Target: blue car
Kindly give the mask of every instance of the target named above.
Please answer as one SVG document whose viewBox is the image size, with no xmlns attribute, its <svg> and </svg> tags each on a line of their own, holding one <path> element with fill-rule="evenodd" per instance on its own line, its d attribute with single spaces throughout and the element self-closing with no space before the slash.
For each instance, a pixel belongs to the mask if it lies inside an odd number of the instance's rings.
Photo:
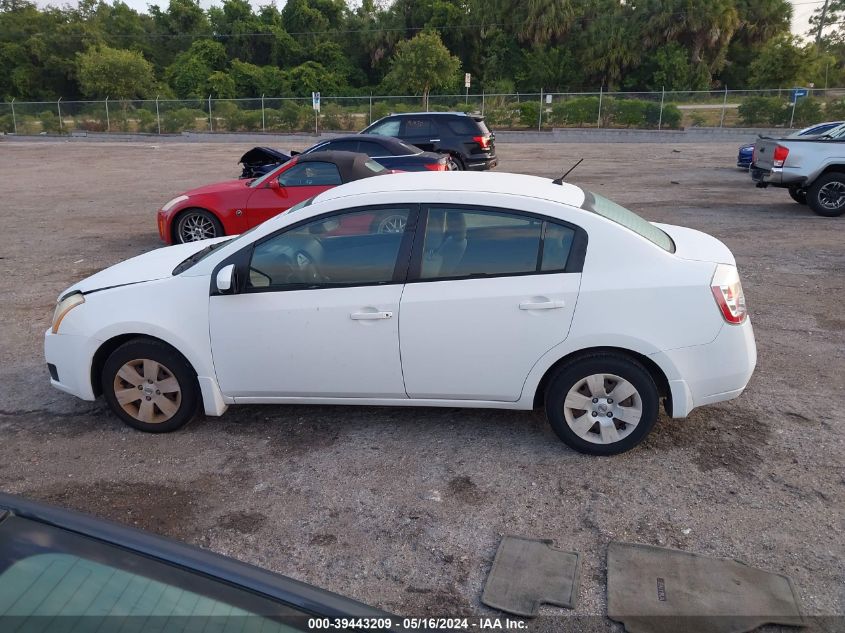
<svg viewBox="0 0 845 633">
<path fill-rule="evenodd" d="M 808 127 L 787 136 L 789 137 L 812 136 L 823 134 L 842 124 L 843 120 L 842 121 L 827 122 Z M 747 169 L 751 166 L 753 158 L 754 143 L 740 146 L 738 153 L 737 162 L 737 167 Z"/>
</svg>

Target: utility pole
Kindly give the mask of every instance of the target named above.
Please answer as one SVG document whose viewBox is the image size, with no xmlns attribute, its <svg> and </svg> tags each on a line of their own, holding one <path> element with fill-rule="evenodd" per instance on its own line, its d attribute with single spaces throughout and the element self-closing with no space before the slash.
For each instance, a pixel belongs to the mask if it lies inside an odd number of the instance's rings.
<svg viewBox="0 0 845 633">
<path fill-rule="evenodd" d="M 816 34 L 815 43 L 817 50 L 820 48 L 823 31 L 825 26 L 825 22 L 830 0 L 824 0 L 824 4 L 820 16 Z"/>
</svg>

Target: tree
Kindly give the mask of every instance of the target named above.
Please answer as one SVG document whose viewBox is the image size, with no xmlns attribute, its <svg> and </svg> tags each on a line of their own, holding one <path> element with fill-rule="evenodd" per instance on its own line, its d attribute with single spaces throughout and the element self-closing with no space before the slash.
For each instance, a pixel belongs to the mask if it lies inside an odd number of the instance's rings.
<svg viewBox="0 0 845 633">
<path fill-rule="evenodd" d="M 101 46 L 79 54 L 77 59 L 79 83 L 85 96 L 95 98 L 109 98 L 124 100 L 147 97 L 152 92 L 155 80 L 152 64 L 145 59 L 140 53 Z"/>
<path fill-rule="evenodd" d="M 413 38 L 400 43 L 397 47 L 391 63 L 390 71 L 385 78 L 385 83 L 400 90 L 406 90 L 423 96 L 423 107 L 428 109 L 428 98 L 431 90 L 453 86 L 457 81 L 461 65 L 460 60 L 449 52 L 436 32 L 424 31 Z"/>
</svg>

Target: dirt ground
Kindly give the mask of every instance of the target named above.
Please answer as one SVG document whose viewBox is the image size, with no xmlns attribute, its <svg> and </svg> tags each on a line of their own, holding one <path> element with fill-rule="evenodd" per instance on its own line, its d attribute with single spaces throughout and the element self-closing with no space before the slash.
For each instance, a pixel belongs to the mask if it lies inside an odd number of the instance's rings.
<svg viewBox="0 0 845 633">
<path fill-rule="evenodd" d="M 200 420 L 179 433 L 157 436 L 134 432 L 109 414 L 102 402 L 85 403 L 50 388 L 41 343 L 58 293 L 75 281 L 109 265 L 159 246 L 154 217 L 158 205 L 187 188 L 234 176 L 245 144 L 6 142 L 0 142 L 0 294 L 0 488 L 171 536 L 318 585 L 401 615 L 502 615 L 480 604 L 481 591 L 502 534 L 553 539 L 558 547 L 581 552 L 584 560 L 577 615 L 604 615 L 607 544 L 614 540 L 667 546 L 738 560 L 793 577 L 805 614 L 821 616 L 845 615 L 845 294 L 844 218 L 824 219 L 793 202 L 783 189 L 755 190 L 747 174 L 735 168 L 736 144 L 499 144 L 500 170 L 556 177 L 581 156 L 586 159 L 568 180 L 600 192 L 654 220 L 690 226 L 720 237 L 736 254 L 757 338 L 759 363 L 747 391 L 738 400 L 695 410 L 686 421 L 661 418 L 649 439 L 633 452 L 611 458 L 588 457 L 571 451 L 556 439 L 541 413 L 482 410 L 277 406 L 232 407 L 224 417 Z M 608 621 L 594 618 L 600 630 L 622 630 Z M 543 615 L 573 614 L 563 609 L 543 607 Z"/>
</svg>

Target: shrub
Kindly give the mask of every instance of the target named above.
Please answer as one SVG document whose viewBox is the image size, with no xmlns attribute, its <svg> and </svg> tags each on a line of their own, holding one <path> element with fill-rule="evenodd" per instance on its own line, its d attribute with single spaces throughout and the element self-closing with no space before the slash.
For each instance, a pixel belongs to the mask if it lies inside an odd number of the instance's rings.
<svg viewBox="0 0 845 633">
<path fill-rule="evenodd" d="M 556 124 L 563 125 L 583 125 L 586 123 L 596 123 L 599 112 L 599 97 L 580 97 L 578 98 L 566 99 L 555 104 L 552 108 L 551 121 Z"/>
<path fill-rule="evenodd" d="M 832 101 L 825 103 L 825 118 L 829 120 L 841 120 L 845 119 L 845 98 Z"/>
<path fill-rule="evenodd" d="M 162 116 L 162 131 L 169 133 L 176 133 L 194 130 L 201 126 L 203 129 L 207 129 L 207 113 L 201 110 L 183 107 L 167 111 Z"/>
<path fill-rule="evenodd" d="M 646 121 L 646 110 L 648 102 L 632 99 L 620 99 L 612 102 L 610 109 L 610 115 L 613 123 L 626 127 L 630 127 L 643 126 Z"/>
<path fill-rule="evenodd" d="M 519 118 L 519 122 L 521 126 L 532 128 L 537 126 L 539 120 L 540 108 L 540 104 L 534 101 L 527 102 L 521 102 L 518 106 Z"/>
<path fill-rule="evenodd" d="M 707 121 L 706 117 L 701 114 L 702 113 L 694 112 L 690 117 L 692 125 L 696 127 L 700 127 L 705 125 Z"/>
<path fill-rule="evenodd" d="M 795 106 L 793 122 L 793 126 L 804 127 L 823 121 L 821 105 L 818 100 L 809 97 L 805 97 L 798 100 Z"/>
<path fill-rule="evenodd" d="M 158 131 L 157 119 L 155 113 L 149 110 L 141 109 L 136 112 L 138 124 L 138 131 L 146 133 L 154 133 Z"/>
<path fill-rule="evenodd" d="M 498 126 L 511 126 L 514 112 L 510 109 L 505 107 L 486 110 L 485 113 L 485 120 L 489 125 Z"/>
<path fill-rule="evenodd" d="M 344 129 L 344 124 L 342 119 L 344 118 L 344 112 L 342 107 L 335 103 L 330 103 L 322 107 L 320 118 L 322 127 L 326 129 L 338 131 Z"/>
<path fill-rule="evenodd" d="M 372 109 L 372 121 L 376 121 L 389 115 L 391 111 L 389 105 L 385 102 L 381 101 L 379 102 L 374 102 Z"/>
<path fill-rule="evenodd" d="M 776 97 L 770 97 L 752 96 L 743 100 L 738 109 L 738 112 L 741 122 L 745 125 L 751 126 L 769 124 L 770 125 L 779 125 L 784 123 L 787 116 L 787 107 L 782 98 Z"/>
<path fill-rule="evenodd" d="M 42 131 L 49 133 L 58 133 L 61 129 L 60 121 L 56 113 L 50 110 L 42 112 L 39 116 L 39 118 L 41 125 Z"/>
<path fill-rule="evenodd" d="M 14 121 L 11 113 L 6 115 L 0 116 L 0 133 L 14 133 Z"/>
</svg>

